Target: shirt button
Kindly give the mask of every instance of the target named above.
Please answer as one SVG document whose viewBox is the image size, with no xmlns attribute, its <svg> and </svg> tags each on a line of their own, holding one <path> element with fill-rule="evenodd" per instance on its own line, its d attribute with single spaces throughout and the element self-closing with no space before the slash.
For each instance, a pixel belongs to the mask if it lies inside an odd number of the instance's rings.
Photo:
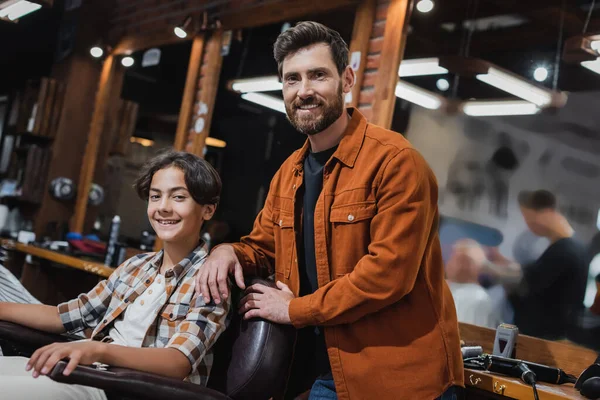
<svg viewBox="0 0 600 400">
<path fill-rule="evenodd" d="M 294 191 L 296 189 L 296 185 L 294 183 L 293 187 Z"/>
<path fill-rule="evenodd" d="M 279 223 L 280 228 L 283 224 L 283 220 L 280 220 Z"/>
<path fill-rule="evenodd" d="M 140 303 L 143 307 L 144 304 L 144 300 L 141 300 Z"/>
<path fill-rule="evenodd" d="M 159 283 L 161 283 L 161 279 L 159 277 L 157 280 L 157 283 L 161 284 Z"/>
<path fill-rule="evenodd" d="M 297 263 L 297 259 L 295 259 L 294 262 Z"/>
<path fill-rule="evenodd" d="M 347 218 L 349 222 L 350 221 L 353 221 L 355 219 L 354 215 L 350 214 L 349 214 Z"/>
<path fill-rule="evenodd" d="M 152 294 L 153 292 L 153 291 L 151 288 L 149 291 L 149 294 Z"/>
</svg>

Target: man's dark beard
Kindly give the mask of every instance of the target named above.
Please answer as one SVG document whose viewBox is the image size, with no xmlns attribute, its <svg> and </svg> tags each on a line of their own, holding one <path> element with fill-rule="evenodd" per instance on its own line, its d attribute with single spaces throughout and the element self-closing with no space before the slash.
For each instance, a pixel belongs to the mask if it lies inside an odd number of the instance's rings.
<svg viewBox="0 0 600 400">
<path fill-rule="evenodd" d="M 314 135 L 326 129 L 336 121 L 342 114 L 344 107 L 342 86 L 341 81 L 338 90 L 338 94 L 334 102 L 328 105 L 321 103 L 316 97 L 310 97 L 303 100 L 293 102 L 292 104 L 285 104 L 287 118 L 297 131 L 306 135 Z M 324 109 L 322 115 L 316 118 L 310 118 L 304 119 L 297 116 L 296 112 L 299 107 L 317 103 Z"/>
</svg>

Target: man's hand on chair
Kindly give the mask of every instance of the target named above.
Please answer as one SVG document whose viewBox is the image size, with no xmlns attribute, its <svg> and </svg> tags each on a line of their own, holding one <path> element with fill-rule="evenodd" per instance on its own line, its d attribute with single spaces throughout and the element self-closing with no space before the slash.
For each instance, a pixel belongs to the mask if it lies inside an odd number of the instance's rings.
<svg viewBox="0 0 600 400">
<path fill-rule="evenodd" d="M 195 283 L 197 293 L 202 295 L 206 303 L 210 302 L 211 298 L 218 304 L 229 296 L 228 276 L 230 274 L 234 275 L 236 284 L 242 289 L 245 289 L 242 267 L 231 245 L 222 245 L 212 251 L 204 263 L 196 277 Z"/>
<path fill-rule="evenodd" d="M 278 281 L 277 284 L 277 289 L 266 286 L 260 284 L 256 284 L 249 287 L 247 291 L 248 294 L 240 301 L 239 313 L 244 315 L 244 319 L 257 317 L 281 324 L 291 324 L 289 313 L 289 304 L 294 297 L 294 295 L 288 286 Z"/>
</svg>

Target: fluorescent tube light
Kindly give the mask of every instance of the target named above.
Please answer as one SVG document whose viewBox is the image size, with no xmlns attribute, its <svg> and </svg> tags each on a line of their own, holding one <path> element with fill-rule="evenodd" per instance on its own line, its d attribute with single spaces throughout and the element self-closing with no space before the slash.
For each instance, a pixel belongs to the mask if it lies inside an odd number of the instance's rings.
<svg viewBox="0 0 600 400">
<path fill-rule="evenodd" d="M 464 114 L 471 116 L 499 116 L 522 115 L 532 115 L 537 114 L 540 110 L 536 105 L 527 101 L 519 100 L 508 100 L 504 101 L 469 101 L 464 103 L 462 107 Z"/>
<path fill-rule="evenodd" d="M 490 67 L 487 74 L 482 74 L 476 75 L 477 79 L 506 92 L 514 95 L 535 104 L 540 107 L 549 105 L 552 101 L 552 94 L 547 91 L 536 86 L 524 80 L 504 72 L 495 68 Z"/>
<path fill-rule="evenodd" d="M 396 86 L 395 95 L 400 98 L 418 105 L 425 108 L 435 110 L 440 108 L 442 104 L 442 99 L 438 96 L 417 86 L 408 83 L 403 81 L 399 81 Z"/>
<path fill-rule="evenodd" d="M 589 61 L 585 61 L 581 62 L 581 65 L 586 68 L 598 74 L 600 74 L 600 58 L 595 59 L 597 60 Z"/>
<path fill-rule="evenodd" d="M 283 100 L 274 96 L 262 94 L 263 93 L 245 93 L 241 95 L 243 99 L 283 113 L 286 113 L 284 104 Z"/>
<path fill-rule="evenodd" d="M 434 75 L 445 74 L 449 72 L 446 68 L 439 66 L 439 58 L 423 58 L 421 59 L 405 60 L 401 62 L 398 73 L 400 77 L 422 76 L 429 75 Z"/>
<path fill-rule="evenodd" d="M 267 76 L 265 77 L 243 79 L 232 80 L 232 90 L 243 93 L 273 91 L 282 90 L 283 86 L 279 80 L 277 76 Z"/>
<path fill-rule="evenodd" d="M 11 21 L 14 21 L 30 13 L 38 10 L 42 7 L 40 4 L 34 3 L 24 0 L 18 0 L 16 1 L 7 1 L 0 5 L 0 18 L 7 18 Z"/>
</svg>

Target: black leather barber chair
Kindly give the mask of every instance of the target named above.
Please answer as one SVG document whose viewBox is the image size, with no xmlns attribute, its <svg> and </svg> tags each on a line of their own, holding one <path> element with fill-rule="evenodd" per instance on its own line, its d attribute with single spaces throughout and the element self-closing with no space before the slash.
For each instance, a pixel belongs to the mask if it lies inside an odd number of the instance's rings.
<svg viewBox="0 0 600 400">
<path fill-rule="evenodd" d="M 78 366 L 68 377 L 61 374 L 66 366 L 66 361 L 59 362 L 49 375 L 52 380 L 69 384 L 78 384 L 103 389 L 110 400 L 140 399 L 155 400 L 169 399 L 178 400 L 244 400 L 248 399 L 257 400 L 281 397 L 284 391 L 289 372 L 295 338 L 295 330 L 290 326 L 279 325 L 259 319 L 245 321 L 237 314 L 237 304 L 231 309 L 232 317 L 231 324 L 218 340 L 214 349 L 214 364 L 207 387 L 157 375 L 123 368 L 110 367 L 106 370 L 100 370 L 90 366 Z M 19 355 L 28 357 L 38 348 L 54 342 L 63 342 L 81 338 L 71 336 L 50 334 L 10 323 L 0 321 L 0 345 L 6 357 Z M 254 279 L 249 284 L 261 283 L 273 286 L 272 282 Z"/>
</svg>

